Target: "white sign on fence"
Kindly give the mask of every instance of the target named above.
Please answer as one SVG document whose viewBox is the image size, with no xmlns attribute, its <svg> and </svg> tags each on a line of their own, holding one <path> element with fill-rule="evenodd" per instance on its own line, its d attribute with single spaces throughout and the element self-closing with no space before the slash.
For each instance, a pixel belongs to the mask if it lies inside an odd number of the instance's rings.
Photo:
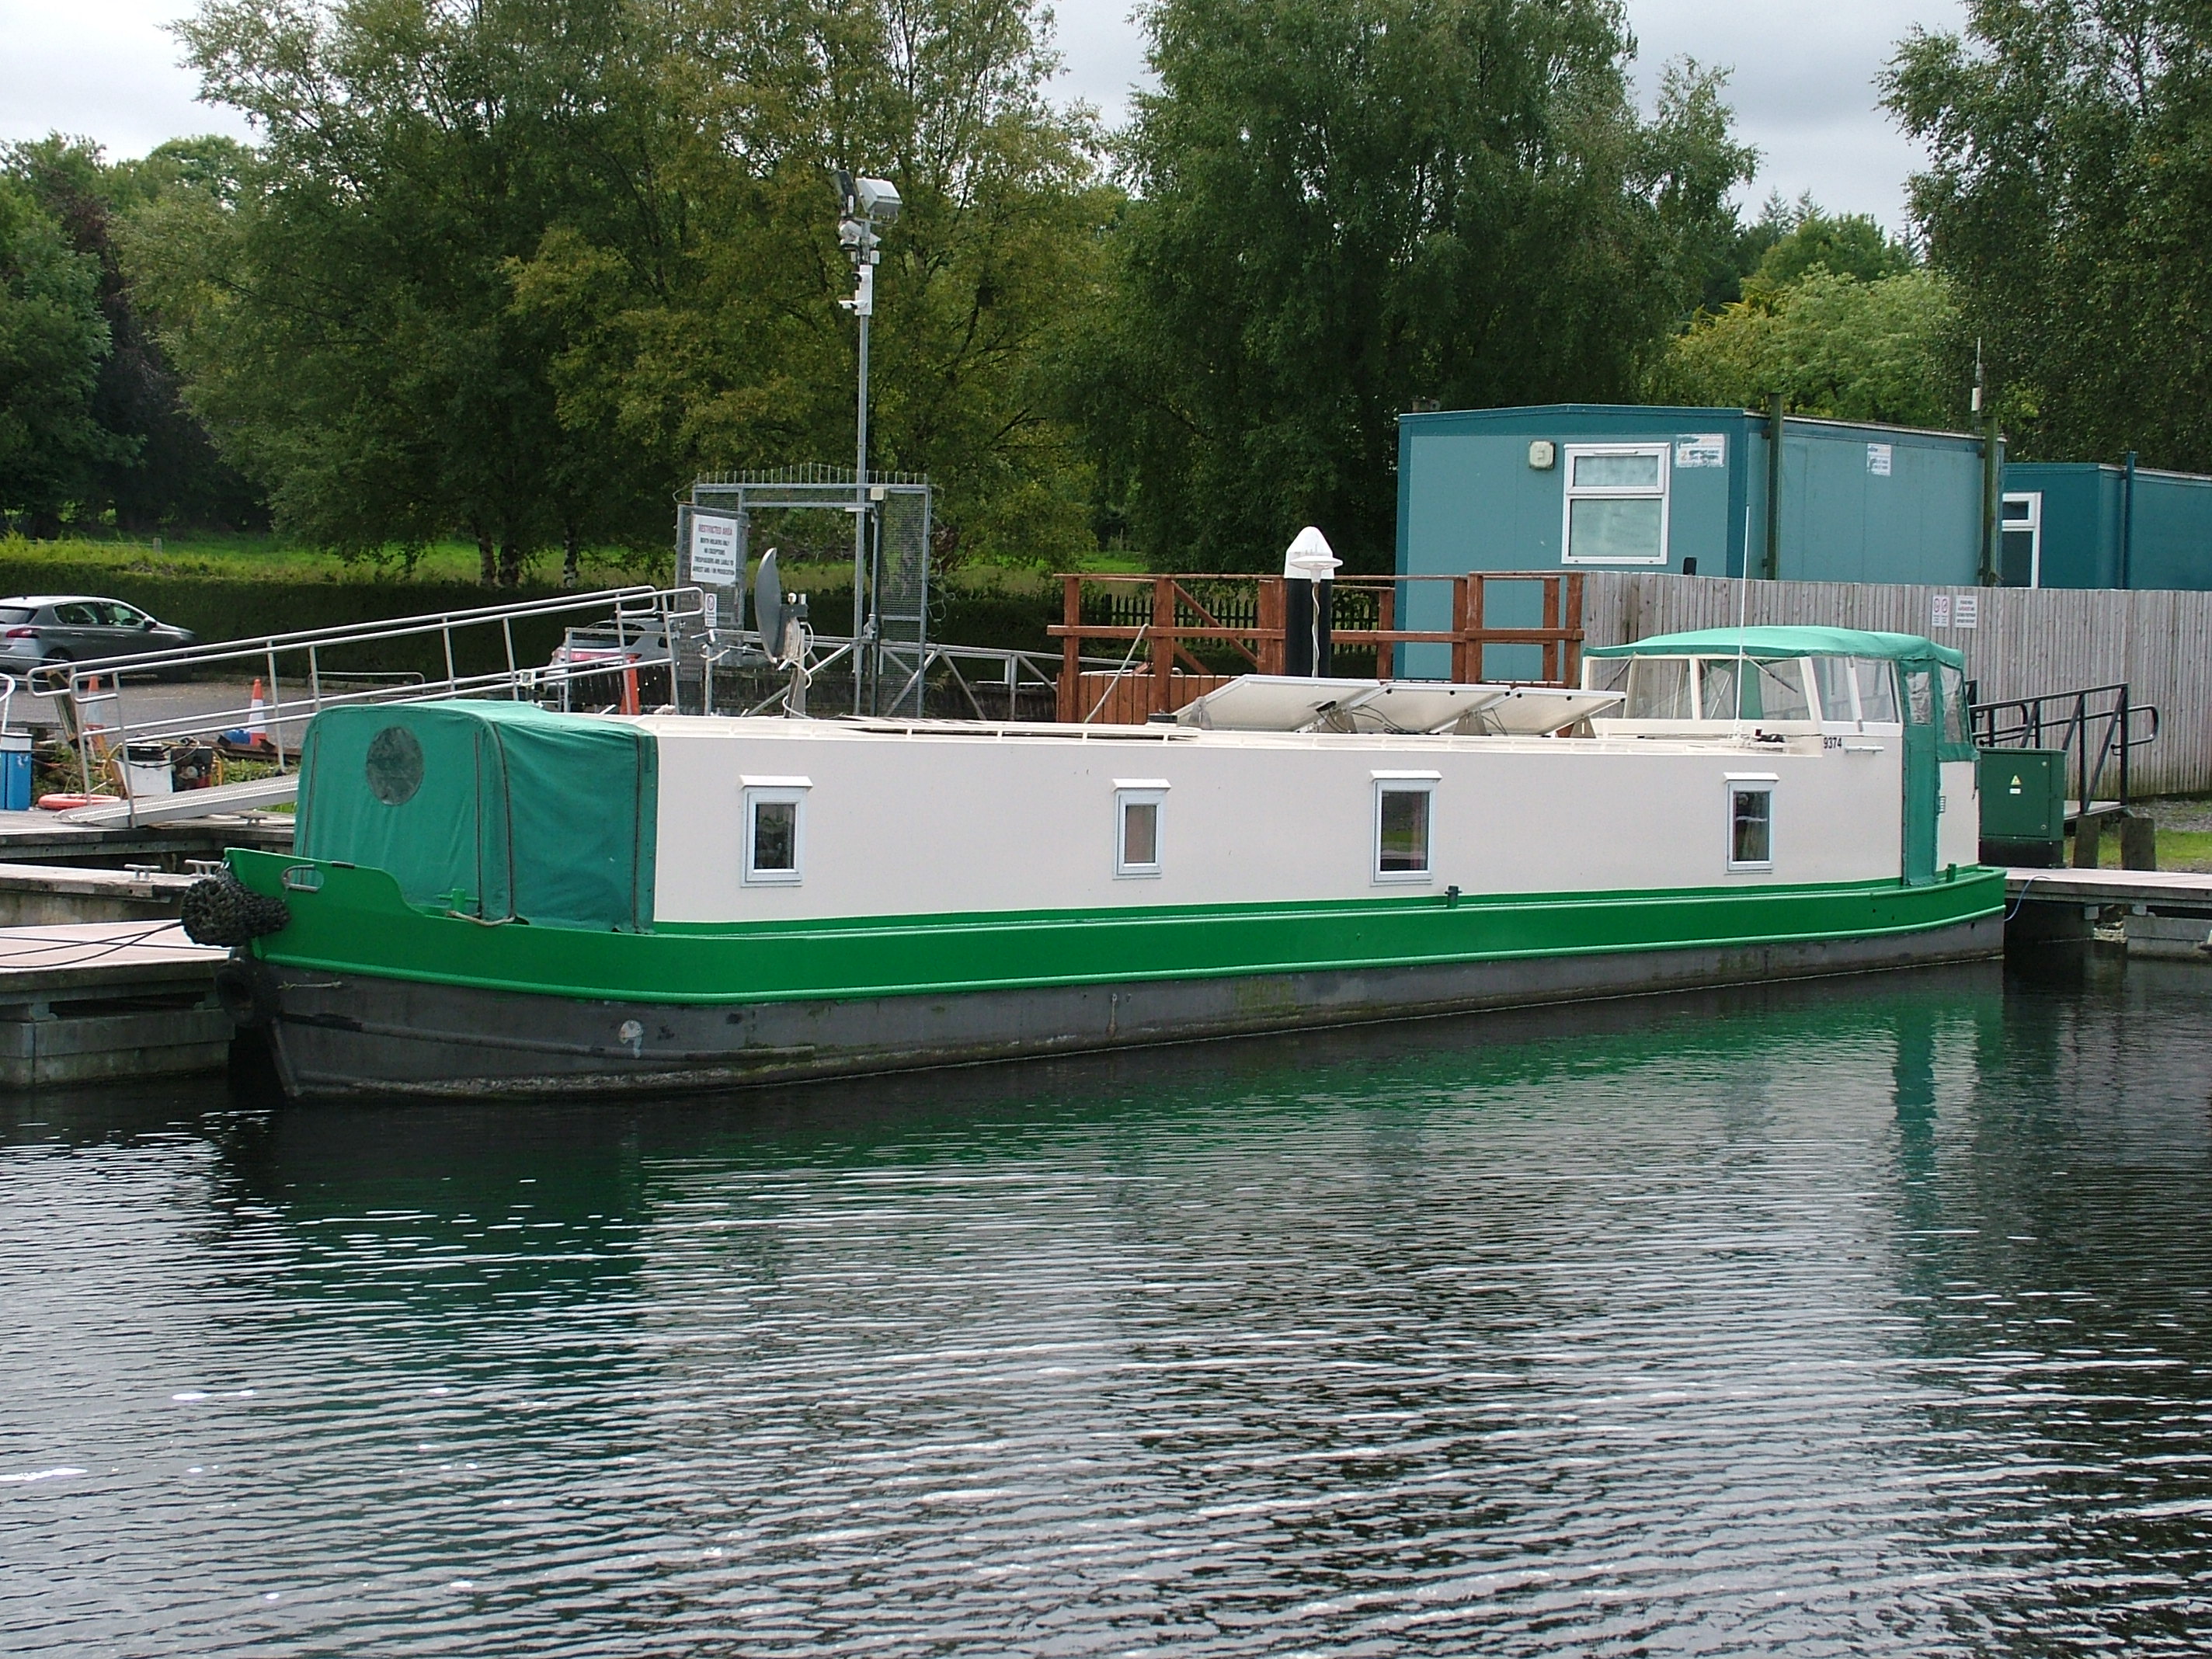
<svg viewBox="0 0 2212 1659">
<path fill-rule="evenodd" d="M 690 582 L 735 586 L 740 579 L 738 559 L 738 522 L 734 517 L 694 513 L 691 522 L 689 576 Z"/>
<path fill-rule="evenodd" d="M 1962 593 L 1954 597 L 1953 613 L 1954 626 L 1960 629 L 1976 629 L 1978 623 L 1978 594 Z"/>
<path fill-rule="evenodd" d="M 1874 476 L 1890 477 L 1893 470 L 1893 446 L 1888 443 L 1868 443 L 1867 447 L 1867 465 L 1869 472 Z"/>
<path fill-rule="evenodd" d="M 1939 592 L 1932 596 L 1930 602 L 1930 631 L 1952 628 L 1953 601 L 1951 594 Z"/>
</svg>

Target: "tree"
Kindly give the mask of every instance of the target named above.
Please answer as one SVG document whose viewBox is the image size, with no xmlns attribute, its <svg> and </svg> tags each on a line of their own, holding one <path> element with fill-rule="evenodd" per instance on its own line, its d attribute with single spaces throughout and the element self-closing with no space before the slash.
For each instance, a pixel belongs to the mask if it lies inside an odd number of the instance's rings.
<svg viewBox="0 0 2212 1659">
<path fill-rule="evenodd" d="M 1817 207 L 1808 195 L 1778 212 L 1778 202 L 1770 199 L 1765 222 L 1779 230 L 1746 279 L 1746 287 L 1778 290 L 1801 281 L 1815 268 L 1869 283 L 1914 270 L 1917 262 L 1909 246 L 1890 238 L 1877 222 L 1867 215 L 1830 216 Z"/>
<path fill-rule="evenodd" d="M 98 307 L 98 263 L 70 247 L 62 228 L 21 180 L 0 170 L 0 512 L 27 514 L 34 533 L 58 534 L 63 515 L 88 492 L 100 466 L 127 459 L 130 447 L 94 419 L 93 400 L 109 344 L 108 329 Z"/>
<path fill-rule="evenodd" d="M 1038 562 L 1078 555 L 1087 543 L 1087 473 L 1075 430 L 1061 415 L 1056 357 L 1094 308 L 1103 228 L 1115 198 L 1098 181 L 1089 114 L 1054 110 L 1042 92 L 1057 64 L 1047 44 L 1048 17 L 1030 0 L 685 0 L 676 8 L 680 42 L 646 91 L 661 112 L 640 224 L 581 223 L 554 230 L 515 273 L 520 304 L 557 330 L 562 421 L 653 460 L 668 477 L 812 460 L 850 465 L 855 330 L 838 305 L 854 278 L 835 241 L 831 164 L 890 178 L 906 204 L 883 250 L 872 340 L 872 466 L 929 474 L 935 489 L 939 555 Z"/>
<path fill-rule="evenodd" d="M 265 509 L 247 482 L 216 456 L 208 434 L 181 403 L 179 386 L 122 267 L 120 247 L 126 218 L 166 191 L 233 166 L 236 144 L 228 139 L 207 138 L 163 144 L 143 161 L 106 164 L 96 145 L 58 136 L 15 147 L 6 155 L 6 170 L 21 180 L 61 228 L 74 251 L 96 263 L 98 303 L 111 347 L 100 362 L 89 412 L 100 426 L 118 441 L 83 482 L 75 514 L 88 520 L 109 515 L 124 530 L 147 531 L 173 526 L 236 526 L 266 523 Z"/>
<path fill-rule="evenodd" d="M 929 472 L 939 487 L 940 543 L 1005 553 L 1064 545 L 1083 531 L 1083 472 L 1043 365 L 1055 333 L 1079 315 L 1100 219 L 1085 116 L 1055 112 L 1041 91 L 1054 66 L 1030 0 L 210 0 L 184 33 L 210 94 L 248 111 L 264 135 L 228 191 L 204 191 L 148 216 L 137 264 L 159 297 L 198 410 L 270 496 L 286 528 L 345 551 L 413 547 L 453 527 L 478 539 L 488 579 L 514 580 L 538 549 L 605 538 L 666 545 L 672 495 L 698 472 L 849 457 L 853 328 L 836 304 L 853 280 L 836 243 L 832 163 L 892 177 L 908 204 L 885 248 L 874 335 L 875 466 Z"/>
<path fill-rule="evenodd" d="M 630 184 L 636 112 L 599 97 L 602 64 L 622 62 L 630 9 L 622 0 L 358 1 L 210 0 L 181 31 L 209 94 L 246 111 L 263 136 L 226 183 L 149 218 L 136 264 L 169 321 L 167 339 L 190 373 L 191 398 L 230 456 L 268 487 L 282 527 L 347 554 L 410 551 L 456 528 L 477 541 L 485 581 L 518 582 L 532 555 L 588 519 L 602 529 L 665 489 L 562 426 L 549 374 L 554 343 L 540 320 L 515 308 L 510 269 L 574 215 L 615 210 Z"/>
<path fill-rule="evenodd" d="M 2212 242 L 2212 20 L 2176 0 L 1974 0 L 1966 38 L 1916 31 L 1900 46 L 1886 80 L 1887 101 L 1905 131 L 1928 146 L 1932 165 L 1912 181 L 1911 201 L 1934 265 L 1953 281 L 1964 339 L 1981 341 L 2002 414 L 2022 456 L 2112 456 L 2135 448 L 2156 465 L 2212 471 L 2212 272 L 2203 252 Z"/>
<path fill-rule="evenodd" d="M 1143 95 L 1121 154 L 1133 199 L 1117 233 L 1115 298 L 1077 375 L 1096 449 L 1133 537 L 1154 559 L 1190 568 L 1250 568 L 1271 561 L 1303 522 L 1321 524 L 1357 568 L 1387 568 L 1392 540 L 1397 416 L 1420 398 L 1466 405 L 1625 396 L 1704 287 L 1716 252 L 1737 228 L 1725 198 L 1753 159 L 1730 140 L 1717 79 L 1687 64 L 1668 73 L 1655 121 L 1638 118 L 1624 73 L 1629 46 L 1614 7 L 1590 0 L 1160 0 L 1146 13 L 1159 91 Z"/>
<path fill-rule="evenodd" d="M 1816 264 L 1797 282 L 1777 289 L 1750 283 L 1746 298 L 1712 315 L 1702 315 L 1673 343 L 1646 388 L 1654 402 L 1755 408 L 1778 391 L 1793 412 L 1940 428 L 1966 417 L 1965 381 L 1948 372 L 1956 311 L 1944 279 L 1924 270 L 1910 270 L 1868 283 Z"/>
</svg>

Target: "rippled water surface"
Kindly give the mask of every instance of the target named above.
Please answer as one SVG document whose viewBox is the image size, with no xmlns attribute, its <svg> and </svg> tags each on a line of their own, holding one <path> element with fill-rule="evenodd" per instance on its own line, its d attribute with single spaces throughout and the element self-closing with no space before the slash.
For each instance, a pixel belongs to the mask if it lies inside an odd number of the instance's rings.
<svg viewBox="0 0 2212 1659">
<path fill-rule="evenodd" d="M 2113 972 L 1950 972 L 681 1103 L 263 1109 L 203 1085 L 0 1105 L 0 1650 L 19 1655 L 2036 1653 L 2193 1650 L 2212 1644 L 2212 1183 L 2207 1182 L 2212 969 L 2140 965 Z"/>
</svg>

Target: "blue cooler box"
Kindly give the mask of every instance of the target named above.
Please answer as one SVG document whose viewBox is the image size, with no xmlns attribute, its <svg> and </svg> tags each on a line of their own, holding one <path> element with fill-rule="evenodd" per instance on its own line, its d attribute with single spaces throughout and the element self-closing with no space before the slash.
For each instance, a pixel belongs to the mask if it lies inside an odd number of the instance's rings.
<svg viewBox="0 0 2212 1659">
<path fill-rule="evenodd" d="M 0 811 L 24 811 L 31 809 L 33 784 L 32 742 L 30 733 L 0 731 Z"/>
</svg>

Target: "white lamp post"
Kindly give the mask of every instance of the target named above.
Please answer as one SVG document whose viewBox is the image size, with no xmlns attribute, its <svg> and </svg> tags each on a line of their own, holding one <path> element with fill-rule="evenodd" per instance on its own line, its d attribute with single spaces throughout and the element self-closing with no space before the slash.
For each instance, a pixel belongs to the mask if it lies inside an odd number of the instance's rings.
<svg viewBox="0 0 2212 1659">
<path fill-rule="evenodd" d="M 885 179 L 860 177 L 840 168 L 834 174 L 840 196 L 839 240 L 856 270 L 856 292 L 839 304 L 857 316 L 859 330 L 856 466 L 854 507 L 855 538 L 853 636 L 857 643 L 867 624 L 866 606 L 870 587 L 867 554 L 867 530 L 870 506 L 868 483 L 868 406 L 869 331 L 873 306 L 873 276 L 880 256 L 878 227 L 888 228 L 899 216 L 902 204 L 896 188 Z"/>
</svg>

